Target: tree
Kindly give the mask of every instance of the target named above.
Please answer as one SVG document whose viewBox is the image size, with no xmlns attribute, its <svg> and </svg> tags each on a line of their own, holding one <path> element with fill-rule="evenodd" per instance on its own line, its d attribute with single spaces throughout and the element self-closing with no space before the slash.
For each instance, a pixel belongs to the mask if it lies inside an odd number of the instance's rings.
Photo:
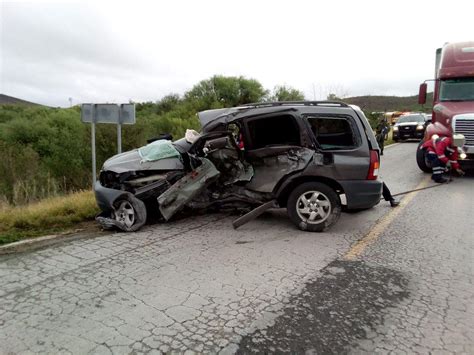
<svg viewBox="0 0 474 355">
<path fill-rule="evenodd" d="M 179 94 L 171 94 L 164 96 L 162 99 L 157 102 L 157 113 L 160 114 L 165 113 L 171 111 L 176 108 L 180 102 L 180 98 Z"/>
<path fill-rule="evenodd" d="M 281 86 L 275 86 L 275 87 L 271 96 L 269 97 L 270 101 L 300 101 L 305 99 L 303 92 L 288 86 L 283 85 Z"/>
<path fill-rule="evenodd" d="M 349 96 L 349 92 L 348 91 L 343 85 L 339 84 L 332 84 L 326 87 L 327 96 L 327 100 L 333 100 L 340 101 Z"/>
<path fill-rule="evenodd" d="M 198 110 L 223 107 L 231 107 L 253 102 L 262 102 L 268 93 L 258 81 L 254 79 L 247 79 L 243 77 L 228 77 L 217 75 L 205 80 L 201 81 L 185 94 L 185 100 L 193 102 Z"/>
<path fill-rule="evenodd" d="M 327 100 L 332 101 L 339 101 L 343 100 L 336 95 L 337 94 L 332 93 L 328 94 L 327 99 Z"/>
</svg>

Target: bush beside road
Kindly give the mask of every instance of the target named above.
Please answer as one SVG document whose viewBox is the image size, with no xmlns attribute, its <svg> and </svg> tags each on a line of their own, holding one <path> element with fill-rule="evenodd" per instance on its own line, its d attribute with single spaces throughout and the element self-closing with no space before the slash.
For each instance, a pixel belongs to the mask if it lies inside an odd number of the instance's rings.
<svg viewBox="0 0 474 355">
<path fill-rule="evenodd" d="M 69 228 L 80 222 L 92 220 L 99 210 L 98 210 L 93 193 L 89 191 L 82 191 L 65 196 L 49 198 L 26 206 L 16 207 L 0 210 L 0 245 L 17 241 L 25 238 L 41 236 L 52 233 L 63 232 Z"/>
</svg>

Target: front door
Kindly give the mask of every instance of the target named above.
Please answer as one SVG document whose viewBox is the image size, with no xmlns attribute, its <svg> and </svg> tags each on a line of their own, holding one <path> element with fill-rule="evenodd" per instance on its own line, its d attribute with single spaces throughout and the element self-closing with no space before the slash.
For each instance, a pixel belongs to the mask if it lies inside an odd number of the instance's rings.
<svg viewBox="0 0 474 355">
<path fill-rule="evenodd" d="M 251 190 L 266 193 L 271 193 L 284 176 L 304 169 L 308 164 L 314 155 L 314 151 L 301 145 L 301 137 L 300 130 L 296 117 L 289 113 L 278 113 L 246 119 L 244 127 L 245 159 L 253 166 L 254 172 L 254 176 L 245 187 Z"/>
</svg>

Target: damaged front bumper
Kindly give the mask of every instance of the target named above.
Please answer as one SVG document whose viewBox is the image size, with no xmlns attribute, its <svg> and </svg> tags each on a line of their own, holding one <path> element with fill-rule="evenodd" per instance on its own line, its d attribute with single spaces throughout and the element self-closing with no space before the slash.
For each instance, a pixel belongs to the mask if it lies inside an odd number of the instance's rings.
<svg viewBox="0 0 474 355">
<path fill-rule="evenodd" d="M 96 218 L 103 228 L 108 229 L 116 227 L 125 231 L 134 231 L 141 227 L 146 221 L 147 215 L 146 206 L 142 199 L 145 196 L 149 197 L 146 193 L 149 187 L 143 187 L 137 190 L 135 195 L 130 192 L 121 190 L 104 187 L 98 180 L 94 186 L 94 190 L 97 203 L 102 211 Z M 208 185 L 216 180 L 220 174 L 212 162 L 209 159 L 201 158 L 201 165 L 196 168 L 184 176 L 157 196 L 153 197 L 157 201 L 160 214 L 166 220 L 168 220 L 188 203 L 201 193 Z M 151 187 L 161 182 L 155 182 L 148 185 Z M 123 207 L 125 203 L 127 206 Z"/>
<path fill-rule="evenodd" d="M 96 216 L 96 221 L 105 229 L 110 229 L 117 228 L 129 232 L 135 231 L 142 227 L 146 223 L 147 214 L 146 207 L 143 201 L 139 200 L 131 193 L 124 191 L 107 188 L 101 185 L 99 181 L 94 184 L 94 190 L 97 203 L 103 212 Z M 119 207 L 124 203 L 128 204 L 133 210 L 133 223 L 128 223 L 124 215 L 125 212 Z"/>
<path fill-rule="evenodd" d="M 105 212 L 110 212 L 114 210 L 114 202 L 122 196 L 127 194 L 127 192 L 120 190 L 113 189 L 104 187 L 99 181 L 96 181 L 94 185 L 94 190 L 96 201 L 100 209 Z"/>
</svg>

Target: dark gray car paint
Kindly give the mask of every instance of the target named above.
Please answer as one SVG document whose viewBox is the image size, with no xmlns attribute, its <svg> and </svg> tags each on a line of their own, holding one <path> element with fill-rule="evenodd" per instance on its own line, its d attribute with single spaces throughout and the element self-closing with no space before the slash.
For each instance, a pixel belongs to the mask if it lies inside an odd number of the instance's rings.
<svg viewBox="0 0 474 355">
<path fill-rule="evenodd" d="M 194 170 L 186 175 L 168 189 L 157 198 L 158 203 L 161 214 L 168 221 L 174 214 L 180 210 L 190 201 L 202 191 L 219 176 L 219 172 L 211 161 L 205 158 L 202 158 L 202 164 Z"/>
<path fill-rule="evenodd" d="M 127 192 L 120 190 L 107 188 L 101 185 L 99 181 L 95 181 L 94 188 L 95 197 L 99 207 L 103 211 L 112 211 L 114 208 L 113 203 Z"/>
<path fill-rule="evenodd" d="M 277 198 L 291 182 L 298 178 L 322 178 L 331 180 L 341 187 L 346 195 L 348 208 L 369 208 L 377 204 L 380 199 L 382 187 L 382 182 L 377 180 L 373 181 L 366 180 L 370 163 L 370 150 L 379 151 L 378 144 L 369 123 L 363 112 L 356 106 L 351 105 L 346 107 L 330 106 L 301 106 L 293 107 L 289 106 L 261 107 L 250 109 L 244 108 L 231 111 L 214 111 L 214 117 L 208 112 L 206 124 L 202 131 L 211 131 L 229 123 L 239 121 L 244 122 L 248 119 L 270 115 L 276 113 L 291 112 L 297 119 L 301 134 L 301 146 L 314 149 L 319 153 L 324 155 L 323 164 L 321 164 L 321 159 L 312 161 L 302 172 L 290 174 L 284 179 L 275 184 L 273 193 Z M 344 150 L 321 150 L 313 143 L 315 140 L 308 126 L 301 116 L 313 114 L 320 115 L 352 116 L 357 132 L 361 136 L 360 145 L 354 149 Z M 363 191 L 366 187 L 368 190 L 366 195 Z M 358 193 L 359 189 L 363 193 Z"/>
<path fill-rule="evenodd" d="M 382 193 L 382 182 L 377 180 L 341 180 L 339 182 L 346 194 L 347 206 L 348 209 L 361 209 L 370 208 L 376 205 L 380 202 Z"/>
<path fill-rule="evenodd" d="M 227 111 L 221 112 L 222 109 L 213 110 L 209 110 L 206 116 L 201 119 L 201 115 L 198 114 L 200 121 L 202 125 L 202 132 L 207 133 L 213 131 L 222 127 L 234 121 L 261 115 L 280 112 L 285 112 L 298 111 L 293 107 L 280 106 L 276 107 L 271 107 L 255 108 L 243 107 L 230 109 Z"/>
<path fill-rule="evenodd" d="M 254 159 L 251 163 L 254 169 L 254 175 L 252 179 L 245 187 L 253 191 L 264 192 L 268 193 L 273 191 L 278 182 L 286 175 L 297 172 L 305 168 L 313 157 L 314 151 L 307 148 L 301 148 L 299 149 L 291 149 L 283 153 L 277 155 Z"/>
<path fill-rule="evenodd" d="M 202 111 L 198 113 L 198 117 L 200 121 L 201 125 L 203 129 L 207 124 L 212 122 L 219 118 L 223 119 L 231 114 L 238 112 L 238 109 L 234 108 L 224 108 L 220 109 L 214 109 L 210 110 Z"/>
<path fill-rule="evenodd" d="M 320 154 L 324 154 L 325 158 L 322 166 L 319 160 L 315 160 L 315 163 L 307 165 L 303 172 L 289 176 L 287 181 L 275 185 L 274 195 L 278 197 L 283 188 L 289 184 L 292 179 L 299 177 L 321 177 L 333 180 L 334 182 L 345 180 L 360 180 L 365 183 L 370 162 L 370 149 L 378 150 L 378 146 L 369 124 L 363 113 L 356 107 L 330 107 L 305 106 L 298 107 L 297 111 L 302 115 L 330 115 L 351 117 L 353 125 L 355 123 L 355 134 L 360 136 L 359 146 L 352 149 L 344 150 L 318 150 L 312 143 L 315 139 L 305 123 L 305 119 L 301 116 L 297 121 L 301 134 L 301 145 L 310 149 L 314 149 Z M 257 112 L 263 117 L 274 113 L 288 111 L 287 107 L 266 107 L 253 110 L 250 112 L 239 112 L 232 117 L 232 122 L 241 119 L 244 123 L 248 117 L 257 117 Z M 374 203 L 373 199 L 369 200 L 366 207 L 372 207 Z M 272 178 L 272 174 L 268 174 L 268 179 Z M 299 116 L 294 111 L 292 115 Z M 348 189 L 353 185 L 346 185 Z M 376 182 L 381 187 L 381 182 Z M 351 192 L 349 196 L 355 196 Z M 222 116 L 216 119 L 221 120 Z"/>
</svg>

